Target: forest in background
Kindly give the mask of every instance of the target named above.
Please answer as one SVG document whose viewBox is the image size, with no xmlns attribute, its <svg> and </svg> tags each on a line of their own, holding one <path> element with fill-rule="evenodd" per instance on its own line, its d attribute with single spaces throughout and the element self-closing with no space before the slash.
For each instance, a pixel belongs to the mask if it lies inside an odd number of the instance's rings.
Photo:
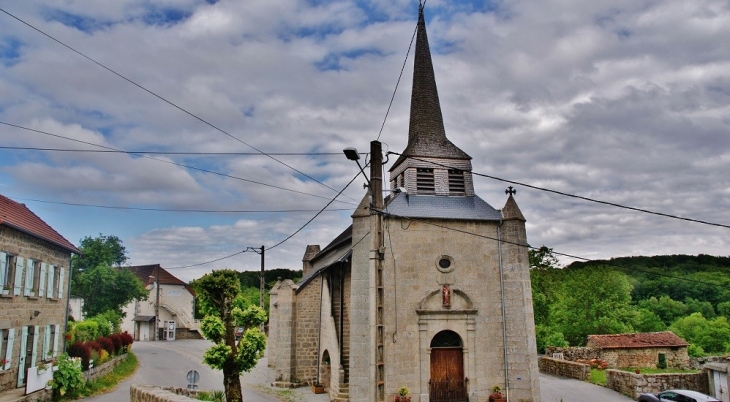
<svg viewBox="0 0 730 402">
<path fill-rule="evenodd" d="M 545 346 L 584 346 L 588 335 L 659 331 L 670 330 L 690 343 L 689 351 L 692 356 L 728 354 L 730 350 L 730 257 L 676 255 L 645 257 L 627 257 L 573 263 L 560 269 L 550 249 L 543 247 L 530 252 L 531 276 L 538 352 L 543 353 Z"/>
</svg>

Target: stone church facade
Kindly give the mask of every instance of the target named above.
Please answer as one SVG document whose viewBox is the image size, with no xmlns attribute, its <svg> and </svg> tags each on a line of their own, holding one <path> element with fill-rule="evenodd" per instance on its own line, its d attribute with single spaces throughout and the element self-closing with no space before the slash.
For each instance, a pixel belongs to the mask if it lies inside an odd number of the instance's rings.
<svg viewBox="0 0 730 402">
<path fill-rule="evenodd" d="M 379 157 L 373 157 L 370 178 L 371 196 L 367 194 L 352 216 L 351 225 L 324 248 L 308 245 L 303 260 L 303 279 L 296 284 L 289 280 L 277 282 L 270 293 L 269 360 L 280 385 L 321 383 L 334 401 L 392 401 L 401 387 L 408 388 L 413 402 L 464 401 L 485 401 L 494 385 L 498 385 L 511 401 L 540 401 L 539 383 L 525 225 L 525 220 L 510 190 L 503 208 L 498 211 L 475 194 L 471 171 L 471 157 L 446 138 L 422 10 L 419 12 L 408 145 L 389 170 L 391 193 L 378 205 L 380 173 Z M 371 152 L 379 155 L 379 143 L 374 142 Z"/>
</svg>

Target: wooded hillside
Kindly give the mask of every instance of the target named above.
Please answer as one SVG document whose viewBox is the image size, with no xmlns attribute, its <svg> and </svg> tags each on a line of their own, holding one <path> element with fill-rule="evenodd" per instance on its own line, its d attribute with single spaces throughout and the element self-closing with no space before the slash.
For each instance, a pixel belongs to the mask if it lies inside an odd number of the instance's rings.
<svg viewBox="0 0 730 402">
<path fill-rule="evenodd" d="M 556 269 L 553 264 L 540 264 L 539 261 L 549 260 L 550 256 L 541 249 L 542 255 L 531 251 L 533 302 L 539 352 L 547 345 L 562 346 L 580 346 L 585 344 L 587 335 L 671 330 L 691 344 L 690 355 L 730 353 L 730 257 L 676 255 L 647 257 L 629 257 L 574 263 L 562 269 Z"/>
</svg>

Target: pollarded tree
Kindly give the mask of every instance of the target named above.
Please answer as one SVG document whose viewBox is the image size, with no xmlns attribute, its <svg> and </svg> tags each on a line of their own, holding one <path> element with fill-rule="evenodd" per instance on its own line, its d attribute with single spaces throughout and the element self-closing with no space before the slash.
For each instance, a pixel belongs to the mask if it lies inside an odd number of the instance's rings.
<svg viewBox="0 0 730 402">
<path fill-rule="evenodd" d="M 204 353 L 203 361 L 213 368 L 223 371 L 226 400 L 230 402 L 242 402 L 240 373 L 252 370 L 263 355 L 266 344 L 266 337 L 259 328 L 266 320 L 266 313 L 256 305 L 247 305 L 242 297 L 238 272 L 231 270 L 217 270 L 205 275 L 199 279 L 194 284 L 204 316 L 200 328 L 204 336 L 215 344 Z M 236 340 L 235 332 L 237 327 L 243 327 L 243 332 L 239 340 Z"/>
</svg>

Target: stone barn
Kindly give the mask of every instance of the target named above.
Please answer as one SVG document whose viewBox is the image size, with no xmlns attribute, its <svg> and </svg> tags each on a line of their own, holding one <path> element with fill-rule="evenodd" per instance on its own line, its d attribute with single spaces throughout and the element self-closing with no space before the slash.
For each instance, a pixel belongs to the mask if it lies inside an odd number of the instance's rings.
<svg viewBox="0 0 730 402">
<path fill-rule="evenodd" d="M 269 363 L 275 370 L 277 383 L 282 386 L 320 383 L 334 400 L 367 401 L 392 401 L 400 388 L 407 387 L 413 402 L 486 401 L 492 387 L 498 384 L 512 401 L 540 401 L 540 396 L 525 220 L 510 187 L 502 210 L 496 209 L 474 193 L 471 157 L 446 137 L 422 9 L 419 9 L 408 143 L 389 168 L 391 193 L 383 200 L 380 142 L 371 143 L 369 190 L 340 235 L 324 247 L 308 245 L 303 260 L 304 275 L 300 282 L 278 281 L 270 293 Z"/>
<path fill-rule="evenodd" d="M 662 332 L 598 335 L 589 335 L 585 347 L 599 349 L 601 358 L 607 361 L 612 368 L 632 367 L 641 368 L 655 368 L 662 354 L 664 355 L 668 367 L 689 367 L 688 348 L 689 344 L 671 331 Z"/>
</svg>

